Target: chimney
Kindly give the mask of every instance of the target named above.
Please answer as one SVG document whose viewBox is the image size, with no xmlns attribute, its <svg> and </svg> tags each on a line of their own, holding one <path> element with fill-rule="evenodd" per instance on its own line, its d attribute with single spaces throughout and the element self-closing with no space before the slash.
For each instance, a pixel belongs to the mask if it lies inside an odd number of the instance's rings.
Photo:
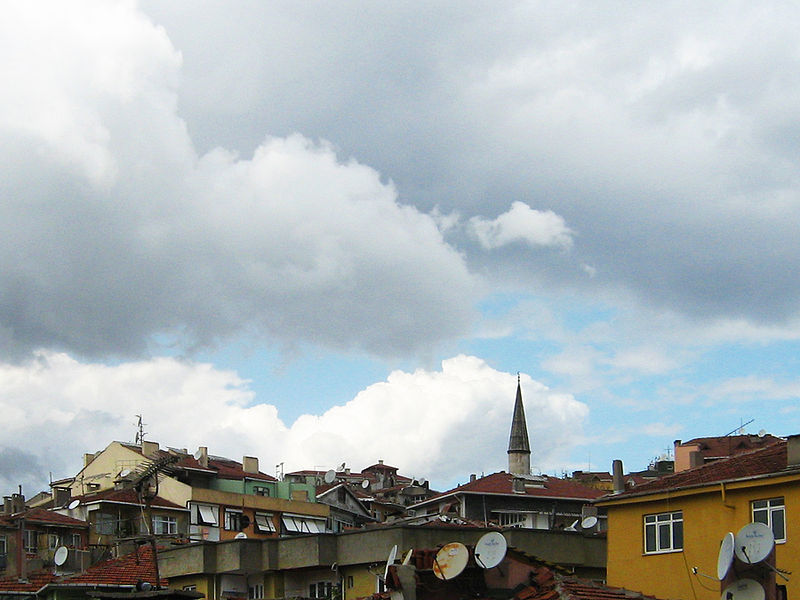
<svg viewBox="0 0 800 600">
<path fill-rule="evenodd" d="M 147 441 L 143 440 L 141 445 L 142 449 L 142 453 L 145 457 L 150 458 L 157 458 L 159 450 L 159 446 L 158 442 Z"/>
<path fill-rule="evenodd" d="M 258 458 L 256 457 L 244 456 L 242 461 L 243 469 L 244 473 L 254 474 L 258 474 L 259 470 Z"/>
<path fill-rule="evenodd" d="M 88 466 L 93 460 L 95 455 L 92 453 L 84 453 L 83 458 L 83 463 L 84 467 Z"/>
<path fill-rule="evenodd" d="M 208 468 L 209 461 L 208 458 L 208 448 L 204 446 L 200 446 L 196 455 L 198 461 L 203 468 Z"/>
<path fill-rule="evenodd" d="M 4 496 L 3 499 L 3 514 L 7 515 L 12 514 L 12 505 L 11 496 Z"/>
<path fill-rule="evenodd" d="M 691 451 L 689 454 L 689 467 L 690 469 L 701 466 L 705 463 L 704 462 L 703 455 L 701 451 Z"/>
<path fill-rule="evenodd" d="M 12 514 L 23 512 L 25 509 L 25 496 L 20 493 L 16 493 L 11 495 L 11 510 Z"/>
<path fill-rule="evenodd" d="M 57 507 L 63 507 L 70 501 L 71 497 L 71 488 L 54 487 L 52 493 L 54 500 L 54 505 Z"/>
<path fill-rule="evenodd" d="M 613 461 L 612 466 L 613 493 L 616 494 L 622 493 L 625 489 L 623 470 L 623 464 L 621 460 L 618 459 Z"/>
<path fill-rule="evenodd" d="M 378 464 L 383 465 L 383 461 L 384 463 L 383 459 L 378 459 Z"/>
<path fill-rule="evenodd" d="M 474 474 L 470 474 L 470 483 L 474 483 L 475 482 L 477 478 L 476 474 L 472 473 Z"/>
<path fill-rule="evenodd" d="M 796 467 L 800 466 L 800 434 L 787 436 L 787 467 Z"/>
</svg>

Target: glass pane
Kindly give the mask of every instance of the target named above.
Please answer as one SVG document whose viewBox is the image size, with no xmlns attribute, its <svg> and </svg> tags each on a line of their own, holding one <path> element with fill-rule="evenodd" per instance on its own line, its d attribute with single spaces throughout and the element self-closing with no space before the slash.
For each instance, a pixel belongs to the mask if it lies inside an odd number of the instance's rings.
<svg viewBox="0 0 800 600">
<path fill-rule="evenodd" d="M 760 500 L 758 501 L 753 501 L 752 505 L 754 509 L 762 508 L 766 508 L 767 506 L 767 501 L 765 500 Z"/>
<path fill-rule="evenodd" d="M 753 521 L 761 523 L 768 525 L 768 514 L 766 510 L 753 510 Z"/>
<path fill-rule="evenodd" d="M 654 525 L 647 525 L 645 528 L 645 546 L 646 552 L 652 552 L 656 551 L 656 533 Z"/>
<path fill-rule="evenodd" d="M 669 524 L 660 524 L 659 527 L 659 550 L 666 550 L 671 548 L 671 528 Z"/>
<path fill-rule="evenodd" d="M 784 510 L 774 510 L 772 513 L 772 528 L 773 534 L 776 540 L 783 540 L 785 537 L 785 526 L 784 519 L 785 517 Z"/>
<path fill-rule="evenodd" d="M 682 549 L 683 545 L 683 521 L 677 521 L 673 523 L 672 534 L 673 532 L 673 538 L 672 549 Z"/>
</svg>

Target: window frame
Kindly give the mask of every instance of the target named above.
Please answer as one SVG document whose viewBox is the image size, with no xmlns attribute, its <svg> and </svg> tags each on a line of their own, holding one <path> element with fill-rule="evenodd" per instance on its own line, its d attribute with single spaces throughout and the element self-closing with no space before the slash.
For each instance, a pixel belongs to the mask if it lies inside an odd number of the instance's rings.
<svg viewBox="0 0 800 600">
<path fill-rule="evenodd" d="M 23 534 L 23 548 L 26 554 L 36 554 L 38 551 L 38 536 L 39 532 L 37 530 L 29 529 L 24 529 Z"/>
<path fill-rule="evenodd" d="M 177 517 L 169 515 L 156 514 L 152 516 L 152 526 L 154 535 L 177 535 L 178 529 Z"/>
<path fill-rule="evenodd" d="M 643 515 L 643 549 L 645 555 L 649 555 L 682 552 L 684 547 L 684 522 L 682 509 L 665 512 Z M 665 531 L 668 536 L 668 544 L 663 536 Z"/>
<path fill-rule="evenodd" d="M 224 529 L 228 531 L 240 531 L 245 528 L 242 526 L 244 513 L 242 510 L 227 508 L 225 508 L 224 519 Z"/>
<path fill-rule="evenodd" d="M 754 522 L 760 522 L 768 526 L 772 531 L 775 539 L 775 543 L 786 543 L 786 514 L 784 497 L 774 497 L 754 500 L 750 501 L 751 511 L 751 520 Z M 775 531 L 776 525 L 774 514 L 781 514 L 780 522 L 782 531 L 782 535 L 778 536 Z M 756 520 L 756 512 L 760 513 L 764 513 L 765 520 Z M 763 506 L 755 506 L 763 502 Z"/>
</svg>

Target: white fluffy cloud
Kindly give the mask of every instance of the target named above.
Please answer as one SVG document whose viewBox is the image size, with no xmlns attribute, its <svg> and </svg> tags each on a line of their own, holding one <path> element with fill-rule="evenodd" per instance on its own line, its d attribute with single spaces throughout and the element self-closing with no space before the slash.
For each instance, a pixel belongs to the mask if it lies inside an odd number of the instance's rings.
<svg viewBox="0 0 800 600">
<path fill-rule="evenodd" d="M 136 414 L 143 414 L 148 438 L 164 445 L 192 449 L 205 444 L 212 453 L 239 459 L 244 455 L 259 456 L 263 471 L 272 472 L 273 465 L 283 461 L 287 470 L 338 464 L 344 461 L 358 470 L 382 459 L 409 475 L 427 476 L 438 487 L 465 480 L 470 472 L 506 469 L 506 451 L 517 376 L 494 370 L 477 357 L 459 356 L 443 361 L 441 371 L 392 372 L 386 381 L 371 385 L 346 404 L 336 406 L 319 415 L 303 415 L 290 426 L 279 420 L 276 407 L 256 401 L 247 384 L 233 372 L 218 370 L 209 365 L 165 358 L 110 366 L 79 362 L 65 354 L 42 352 L 27 364 L 0 366 L 0 409 L 4 415 L 4 431 L 0 440 L 0 485 L 7 490 L 22 482 L 32 494 L 45 484 L 48 471 L 56 478 L 76 473 L 83 453 L 96 451 L 114 440 L 134 439 Z M 581 425 L 588 416 L 588 408 L 568 395 L 556 394 L 525 375 L 521 376 L 535 466 L 545 470 L 557 469 L 581 434 Z"/>
<path fill-rule="evenodd" d="M 517 201 L 512 204 L 510 209 L 493 220 L 489 220 L 479 217 L 472 217 L 469 221 L 472 231 L 484 248 L 491 249 L 517 242 L 524 243 L 534 247 L 539 246 L 553 246 L 563 248 L 571 247 L 573 232 L 567 227 L 563 218 L 551 211 L 541 211 L 533 209 L 523 202 Z"/>
</svg>

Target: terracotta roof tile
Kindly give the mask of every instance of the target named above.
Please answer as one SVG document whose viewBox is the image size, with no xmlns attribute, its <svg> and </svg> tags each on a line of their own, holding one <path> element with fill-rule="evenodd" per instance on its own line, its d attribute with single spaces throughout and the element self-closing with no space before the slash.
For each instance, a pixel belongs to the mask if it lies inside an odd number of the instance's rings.
<svg viewBox="0 0 800 600">
<path fill-rule="evenodd" d="M 601 501 L 612 501 L 616 499 L 642 494 L 647 494 L 717 483 L 743 478 L 782 473 L 787 470 L 787 461 L 786 442 L 781 440 L 772 445 L 711 462 L 688 470 L 678 472 L 634 487 L 619 494 L 606 496 Z M 795 468 L 792 472 L 798 472 Z"/>
<path fill-rule="evenodd" d="M 27 522 L 44 525 L 79 528 L 86 528 L 90 525 L 85 521 L 79 520 L 47 509 L 39 508 L 33 508 L 20 513 L 4 517 L 0 522 L 6 525 L 11 525 L 20 518 L 24 517 Z"/>
<path fill-rule="evenodd" d="M 58 579 L 58 576 L 51 572 L 43 571 L 28 573 L 26 580 L 21 583 L 17 576 L 0 577 L 0 593 L 5 592 L 35 592 L 45 585 Z"/>
<path fill-rule="evenodd" d="M 63 583 L 78 584 L 102 584 L 135 585 L 140 581 L 155 582 L 155 562 L 152 547 L 148 545 L 143 545 L 136 551 L 122 557 L 101 562 L 89 568 L 80 574 L 64 579 Z M 166 585 L 166 580 L 162 578 L 162 585 Z"/>
<path fill-rule="evenodd" d="M 774 444 L 780 442 L 780 438 L 770 435 L 766 435 L 762 437 L 751 435 L 732 435 L 730 436 L 708 437 L 695 438 L 691 440 L 681 443 L 680 446 L 698 446 L 701 453 L 706 457 L 725 457 Z"/>
<path fill-rule="evenodd" d="M 532 497 L 545 497 L 568 498 L 589 500 L 597 498 L 605 494 L 605 492 L 576 482 L 545 475 L 540 478 L 530 480 L 530 485 L 525 485 L 525 495 Z M 423 502 L 426 503 L 439 498 L 456 493 L 503 494 L 521 496 L 522 494 L 513 492 L 513 482 L 516 476 L 505 472 L 499 472 L 484 477 L 442 493 Z"/>
</svg>

